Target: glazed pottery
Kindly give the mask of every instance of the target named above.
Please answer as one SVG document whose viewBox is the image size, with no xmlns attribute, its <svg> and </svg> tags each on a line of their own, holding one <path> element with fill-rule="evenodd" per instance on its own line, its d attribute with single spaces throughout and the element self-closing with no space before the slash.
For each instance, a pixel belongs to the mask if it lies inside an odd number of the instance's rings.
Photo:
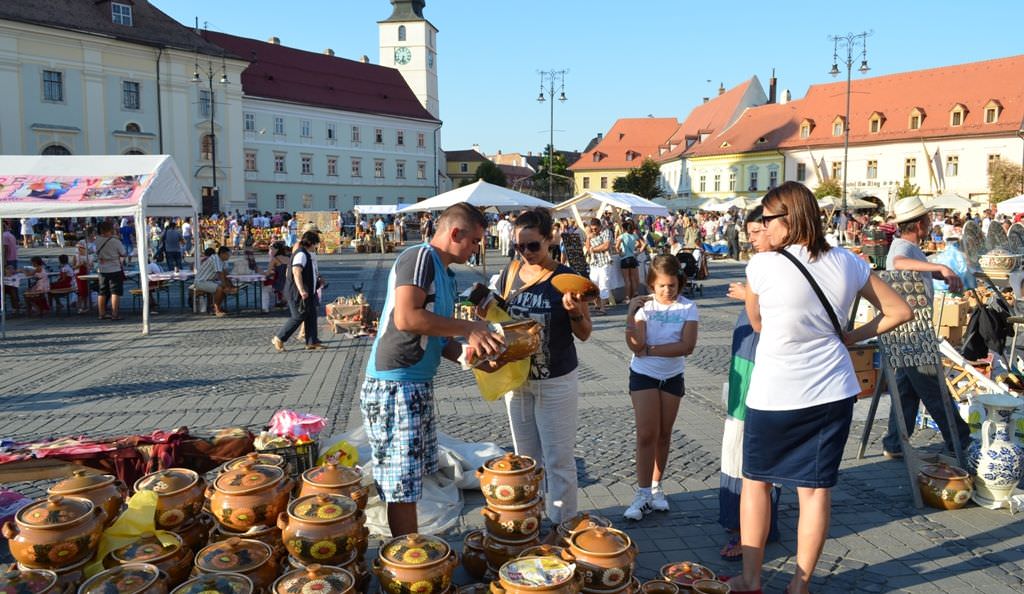
<svg viewBox="0 0 1024 594">
<path fill-rule="evenodd" d="M 555 545 L 545 543 L 540 545 L 532 546 L 522 551 L 519 555 L 520 557 L 533 556 L 538 556 L 542 557 L 546 556 L 559 557 L 570 561 L 574 560 L 569 552 L 567 548 Z"/>
<path fill-rule="evenodd" d="M 692 591 L 696 594 L 729 594 L 732 590 L 728 583 L 721 582 L 715 579 L 701 579 L 693 582 L 692 587 Z"/>
<path fill-rule="evenodd" d="M 209 543 L 211 536 L 211 532 L 215 525 L 212 515 L 206 512 L 202 512 L 199 516 L 189 520 L 175 528 L 174 532 L 180 536 L 184 546 L 193 551 L 198 551 L 204 547 Z"/>
<path fill-rule="evenodd" d="M 93 560 L 88 558 L 74 565 L 60 569 L 48 570 L 54 572 L 57 577 L 57 581 L 54 593 L 72 593 L 77 592 L 78 588 L 85 579 L 85 566 Z M 22 571 L 26 571 L 33 569 L 18 563 L 16 568 Z"/>
<path fill-rule="evenodd" d="M 979 264 L 983 272 L 991 276 L 1005 276 L 1010 272 L 1018 268 L 1021 256 L 1020 255 L 1010 254 L 1006 249 L 996 248 L 984 254 L 979 257 Z"/>
<path fill-rule="evenodd" d="M 489 568 L 496 573 L 499 568 L 510 560 L 517 557 L 524 551 L 540 544 L 539 539 L 535 538 L 519 543 L 507 543 L 494 538 L 488 534 L 484 534 L 483 541 L 484 551 Z"/>
<path fill-rule="evenodd" d="M 167 594 L 168 590 L 166 576 L 162 574 L 158 568 L 149 564 L 136 563 L 118 566 L 101 572 L 85 581 L 79 589 L 77 594 Z"/>
<path fill-rule="evenodd" d="M 680 586 L 675 582 L 664 579 L 660 579 L 656 580 L 650 580 L 641 584 L 639 590 L 643 594 L 679 594 L 680 590 Z"/>
<path fill-rule="evenodd" d="M 480 583 L 478 582 L 457 587 L 454 594 L 488 594 L 490 590 L 490 587 L 488 583 Z"/>
<path fill-rule="evenodd" d="M 278 568 L 272 548 L 265 543 L 249 539 L 233 538 L 209 545 L 198 553 L 195 560 L 195 565 L 200 574 L 229 573 L 237 573 L 245 575 L 251 579 L 257 591 L 262 591 L 270 587 L 277 576 Z"/>
<path fill-rule="evenodd" d="M 386 594 L 435 594 L 446 591 L 451 584 L 451 577 L 458 562 L 457 555 L 453 552 L 445 541 L 437 537 L 413 533 L 395 538 L 381 546 L 378 557 L 373 560 L 372 569 L 380 583 L 382 591 Z"/>
<path fill-rule="evenodd" d="M 628 584 L 633 576 L 634 563 L 636 556 L 636 550 L 628 534 L 614 528 L 594 527 L 575 532 L 569 541 L 569 551 L 574 557 L 578 572 L 584 575 L 584 589 L 591 591 L 613 591 L 621 589 Z"/>
<path fill-rule="evenodd" d="M 918 486 L 925 503 L 934 508 L 950 510 L 959 509 L 965 506 L 973 493 L 973 481 L 968 473 L 960 468 L 942 463 L 923 465 L 918 474 Z"/>
<path fill-rule="evenodd" d="M 604 517 L 586 512 L 580 512 L 573 516 L 559 523 L 557 527 L 551 534 L 552 543 L 559 546 L 568 547 L 571 536 L 576 532 L 585 529 L 596 527 L 612 527 L 611 521 Z"/>
<path fill-rule="evenodd" d="M 543 477 L 543 471 L 532 458 L 511 453 L 506 454 L 489 460 L 475 472 L 480 481 L 481 490 L 489 505 L 513 506 L 530 504 L 538 497 L 540 484 Z"/>
<path fill-rule="evenodd" d="M 107 515 L 106 526 L 111 525 L 119 515 L 127 496 L 127 486 L 113 475 L 101 474 L 92 474 L 85 470 L 75 470 L 70 477 L 57 483 L 48 490 L 48 494 L 55 495 L 84 497 L 103 509 Z"/>
<path fill-rule="evenodd" d="M 219 525 L 215 525 L 212 531 L 210 542 L 219 542 L 224 541 L 230 538 L 242 538 L 256 540 L 266 543 L 272 547 L 278 560 L 287 554 L 282 540 L 281 531 L 277 526 L 255 526 L 244 532 L 236 532 L 230 531 Z"/>
<path fill-rule="evenodd" d="M 519 541 L 535 537 L 539 530 L 543 506 L 543 501 L 539 497 L 521 506 L 502 506 L 491 504 L 481 510 L 481 514 L 485 517 L 485 524 L 486 530 L 490 535 L 506 542 Z"/>
<path fill-rule="evenodd" d="M 0 592 L 15 594 L 60 594 L 61 590 L 57 589 L 57 574 L 49 570 L 37 569 L 22 570 L 12 569 L 0 569 Z"/>
<path fill-rule="evenodd" d="M 508 363 L 520 360 L 530 356 L 537 352 L 540 347 L 543 326 L 533 320 L 518 320 L 501 323 L 502 332 L 504 336 L 505 350 L 495 359 L 495 363 L 500 364 Z"/>
<path fill-rule="evenodd" d="M 476 579 L 481 579 L 487 571 L 487 558 L 484 549 L 483 539 L 485 534 L 480 530 L 474 530 L 466 534 L 463 543 L 461 562 L 467 574 Z"/>
<path fill-rule="evenodd" d="M 333 565 L 349 558 L 354 551 L 365 552 L 368 532 L 365 528 L 365 515 L 349 497 L 324 493 L 318 493 L 296 499 L 288 505 L 288 511 L 279 515 L 277 525 L 281 530 L 282 539 L 289 554 L 303 562 Z"/>
<path fill-rule="evenodd" d="M 235 469 L 220 474 L 214 481 L 211 489 L 207 490 L 211 513 L 219 524 L 231 531 L 244 532 L 253 526 L 262 525 L 274 525 L 278 515 L 286 510 L 293 482 L 280 467 L 265 465 L 255 465 L 246 460 L 238 465 Z"/>
<path fill-rule="evenodd" d="M 155 566 L 167 575 L 169 587 L 174 587 L 188 578 L 192 565 L 193 556 L 192 551 L 184 546 L 180 537 L 176 534 L 169 532 L 162 532 L 158 534 L 146 534 L 129 544 L 121 547 L 110 552 L 104 560 L 104 566 L 108 568 L 134 563 L 147 563 Z"/>
<path fill-rule="evenodd" d="M 341 465 L 334 463 L 328 463 L 308 470 L 302 474 L 299 495 L 300 497 L 317 493 L 325 493 L 342 495 L 351 498 L 360 510 L 365 509 L 369 493 L 368 488 L 362 485 L 363 474 L 358 468 Z"/>
<path fill-rule="evenodd" d="M 490 583 L 491 594 L 576 594 L 580 592 L 584 578 L 572 563 L 555 557 L 520 557 L 505 563 L 498 572 L 498 580 Z"/>
<path fill-rule="evenodd" d="M 1024 449 L 1018 443 L 1015 435 L 1010 429 L 1012 415 L 1024 401 L 1009 395 L 995 394 L 984 394 L 974 398 L 986 409 L 986 419 L 982 426 L 981 443 L 972 441 L 968 449 L 968 463 L 974 467 L 976 478 L 974 499 L 980 506 L 992 508 L 1002 507 L 1024 476 Z"/>
<path fill-rule="evenodd" d="M 251 452 L 243 456 L 233 459 L 225 463 L 221 468 L 221 472 L 229 471 L 235 469 L 241 464 L 245 462 L 249 462 L 255 465 L 267 465 L 279 467 L 286 472 L 290 472 L 290 468 L 284 457 L 276 454 L 265 452 Z"/>
<path fill-rule="evenodd" d="M 294 570 L 283 575 L 274 582 L 272 590 L 273 594 L 353 594 L 355 587 L 355 579 L 349 572 L 337 567 L 312 564 L 305 568 Z"/>
<path fill-rule="evenodd" d="M 86 498 L 52 495 L 45 499 L 38 500 L 20 509 L 15 516 L 14 522 L 8 521 L 2 527 L 3 536 L 7 538 L 11 555 L 20 563 L 30 568 L 57 569 L 68 567 L 90 558 L 95 554 L 105 523 L 107 513 Z"/>
<path fill-rule="evenodd" d="M 183 583 L 173 590 L 170 594 L 210 594 L 215 592 L 219 594 L 253 594 L 255 590 L 253 583 L 249 578 L 241 574 L 233 573 L 218 573 L 198 576 Z"/>
<path fill-rule="evenodd" d="M 641 594 L 641 587 L 643 586 L 635 574 L 627 585 L 623 590 L 623 594 Z"/>
<path fill-rule="evenodd" d="M 139 479 L 134 486 L 135 491 L 154 491 L 158 497 L 155 521 L 157 528 L 173 531 L 201 513 L 204 501 L 204 484 L 202 478 L 194 471 L 182 468 L 170 468 L 147 475 Z"/>
<path fill-rule="evenodd" d="M 684 588 L 691 588 L 693 582 L 697 580 L 708 579 L 712 580 L 716 578 L 714 572 L 702 565 L 686 561 L 675 563 L 670 563 L 661 567 L 660 572 L 665 579 L 670 580 L 678 584 Z"/>
<path fill-rule="evenodd" d="M 362 594 L 366 593 L 370 583 L 371 577 L 366 565 L 361 555 L 353 553 L 352 557 L 346 561 L 335 566 L 349 572 L 355 578 L 355 590 Z M 288 565 L 294 569 L 305 569 L 307 565 L 292 557 L 288 557 Z"/>
</svg>

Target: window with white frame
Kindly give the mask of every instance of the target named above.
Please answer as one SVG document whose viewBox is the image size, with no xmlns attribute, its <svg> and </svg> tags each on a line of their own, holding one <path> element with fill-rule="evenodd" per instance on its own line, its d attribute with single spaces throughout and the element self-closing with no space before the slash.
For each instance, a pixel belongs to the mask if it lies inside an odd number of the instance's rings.
<svg viewBox="0 0 1024 594">
<path fill-rule="evenodd" d="M 921 116 L 918 114 L 914 114 L 910 116 L 910 121 L 909 125 L 910 129 L 920 129 L 921 123 Z"/>
<path fill-rule="evenodd" d="M 996 107 L 990 107 L 985 109 L 985 118 L 984 120 L 986 124 L 996 123 L 998 116 L 998 111 Z"/>
<path fill-rule="evenodd" d="M 384 166 L 384 160 L 380 159 L 374 159 L 374 177 L 379 179 L 384 177 L 384 172 L 383 174 Z"/>
<path fill-rule="evenodd" d="M 950 111 L 950 125 L 953 127 L 958 127 L 963 125 L 967 111 L 965 106 L 962 104 L 958 104 Z"/>
<path fill-rule="evenodd" d="M 111 2 L 111 15 L 113 23 L 126 26 L 133 26 L 133 22 L 132 5 L 118 2 Z"/>
<path fill-rule="evenodd" d="M 198 104 L 199 108 L 199 112 L 202 117 L 209 117 L 211 113 L 212 105 L 214 99 L 213 94 L 208 90 L 199 89 L 199 100 Z"/>
<path fill-rule="evenodd" d="M 300 156 L 301 170 L 302 175 L 312 175 L 313 171 L 312 166 L 312 155 L 304 154 Z"/>
<path fill-rule="evenodd" d="M 867 162 L 866 177 L 869 179 L 877 179 L 878 175 L 878 160 L 868 160 Z"/>
<path fill-rule="evenodd" d="M 375 140 L 374 140 L 376 144 L 383 144 L 383 130 L 380 128 L 376 128 L 375 131 L 374 136 Z"/>
<path fill-rule="evenodd" d="M 810 125 L 806 123 L 801 125 L 800 132 L 800 138 L 805 139 L 809 137 L 810 133 Z"/>
<path fill-rule="evenodd" d="M 383 203 L 383 197 L 381 196 L 377 196 L 375 199 L 377 205 L 382 205 Z"/>
<path fill-rule="evenodd" d="M 337 176 L 337 157 L 327 157 L 326 161 L 327 167 L 326 166 L 328 176 Z"/>
<path fill-rule="evenodd" d="M 584 189 L 589 189 L 590 187 L 590 180 L 589 176 L 584 176 L 582 179 L 582 185 Z"/>
<path fill-rule="evenodd" d="M 356 143 L 360 143 L 360 128 L 357 126 L 351 126 L 351 142 Z"/>
<path fill-rule="evenodd" d="M 246 150 L 245 155 L 244 162 L 246 171 L 257 171 L 257 156 L 256 151 Z"/>
<path fill-rule="evenodd" d="M 721 175 L 716 173 L 713 177 L 713 191 L 717 192 L 721 190 Z"/>
<path fill-rule="evenodd" d="M 396 163 L 396 178 L 401 179 L 405 179 L 405 161 L 399 160 Z"/>
<path fill-rule="evenodd" d="M 916 178 L 916 158 L 905 158 L 905 179 L 912 179 Z"/>
<path fill-rule="evenodd" d="M 423 132 L 419 132 L 418 134 L 417 132 L 417 147 L 420 148 L 424 148 L 425 146 L 425 135 Z"/>
<path fill-rule="evenodd" d="M 122 105 L 124 109 L 132 110 L 136 110 L 140 109 L 140 83 L 135 81 L 122 81 Z"/>
<path fill-rule="evenodd" d="M 255 114 L 251 112 L 244 112 L 243 117 L 243 125 L 244 131 L 249 132 L 255 132 Z"/>
<path fill-rule="evenodd" d="M 988 154 L 988 171 L 991 171 L 992 167 L 1001 160 L 1001 155 L 997 154 Z"/>
<path fill-rule="evenodd" d="M 300 136 L 304 138 L 311 138 L 311 124 L 310 120 L 300 120 Z"/>
<path fill-rule="evenodd" d="M 275 206 L 276 210 L 281 211 L 286 209 L 286 194 L 275 194 Z"/>
<path fill-rule="evenodd" d="M 832 179 L 839 179 L 842 175 L 842 162 L 838 161 L 831 162 L 831 173 Z"/>
<path fill-rule="evenodd" d="M 769 189 L 775 188 L 778 184 L 778 169 L 770 169 L 769 172 L 769 186 L 768 184 Z"/>
<path fill-rule="evenodd" d="M 397 31 L 398 41 L 406 41 L 407 32 L 405 25 L 400 25 Z"/>
<path fill-rule="evenodd" d="M 274 153 L 274 173 L 282 174 L 286 173 L 286 153 Z"/>
<path fill-rule="evenodd" d="M 361 159 L 357 158 L 351 158 L 351 177 L 361 177 Z"/>
<path fill-rule="evenodd" d="M 400 146 L 404 146 L 404 132 L 403 130 L 399 130 L 397 131 L 396 132 L 396 145 Z"/>
<path fill-rule="evenodd" d="M 328 123 L 326 126 L 326 136 L 327 140 L 336 140 L 336 125 L 333 123 Z"/>
<path fill-rule="evenodd" d="M 247 208 L 250 210 L 258 210 L 258 194 L 254 192 L 250 192 L 246 194 L 247 198 Z"/>
<path fill-rule="evenodd" d="M 749 172 L 749 180 L 748 191 L 757 191 L 758 187 L 758 171 L 754 170 Z"/>
<path fill-rule="evenodd" d="M 844 128 L 842 121 L 838 120 L 833 123 L 833 129 L 832 136 L 840 136 L 843 134 Z"/>
<path fill-rule="evenodd" d="M 608 187 L 608 177 L 606 176 L 601 176 L 600 179 L 600 188 L 603 189 L 607 189 Z"/>
<path fill-rule="evenodd" d="M 337 210 L 337 195 L 328 195 L 328 210 Z"/>
<path fill-rule="evenodd" d="M 958 163 L 959 161 L 958 156 L 948 156 L 946 160 L 946 176 L 950 177 L 954 177 L 958 175 Z"/>
<path fill-rule="evenodd" d="M 797 163 L 796 170 L 796 181 L 802 182 L 806 180 L 806 163 Z"/>
<path fill-rule="evenodd" d="M 201 137 L 200 155 L 202 160 L 211 160 L 215 149 L 215 140 L 213 134 L 206 134 Z"/>
<path fill-rule="evenodd" d="M 469 169 L 469 164 L 464 162 L 459 164 L 459 169 L 460 173 L 468 173 Z"/>
<path fill-rule="evenodd" d="M 353 195 L 353 205 L 360 205 L 361 203 L 361 196 L 357 195 Z"/>
<path fill-rule="evenodd" d="M 426 179 L 426 162 L 420 160 L 417 164 L 417 171 L 416 175 L 417 179 L 422 180 Z"/>
<path fill-rule="evenodd" d="M 63 73 L 59 71 L 47 70 L 43 70 L 42 76 L 43 90 L 43 100 L 53 102 L 64 102 Z"/>
<path fill-rule="evenodd" d="M 698 187 L 700 192 L 705 192 L 706 190 L 706 177 L 705 175 L 701 175 L 700 177 L 699 175 L 699 183 Z"/>
<path fill-rule="evenodd" d="M 735 171 L 731 171 L 729 175 L 729 191 L 736 191 L 737 183 L 737 175 Z"/>
<path fill-rule="evenodd" d="M 274 134 L 280 136 L 285 135 L 285 127 L 284 118 L 280 116 L 274 116 Z"/>
<path fill-rule="evenodd" d="M 308 210 L 313 208 L 314 199 L 312 194 L 302 194 L 302 205 L 303 209 Z"/>
</svg>

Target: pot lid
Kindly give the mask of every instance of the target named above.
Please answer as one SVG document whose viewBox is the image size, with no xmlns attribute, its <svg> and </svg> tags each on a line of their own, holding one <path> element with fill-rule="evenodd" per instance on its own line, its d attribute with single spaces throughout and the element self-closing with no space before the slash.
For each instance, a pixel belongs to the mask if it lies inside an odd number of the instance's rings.
<svg viewBox="0 0 1024 594">
<path fill-rule="evenodd" d="M 560 546 L 549 544 L 541 544 L 539 545 L 530 547 L 522 551 L 519 556 L 524 557 L 538 556 L 545 557 L 561 557 L 566 548 Z"/>
<path fill-rule="evenodd" d="M 232 572 L 245 573 L 262 565 L 270 559 L 273 553 L 270 546 L 260 541 L 233 537 L 226 540 L 209 545 L 200 551 L 196 558 L 195 564 L 200 569 L 207 572 Z"/>
<path fill-rule="evenodd" d="M 538 556 L 536 557 L 523 557 L 511 560 L 502 565 L 499 571 L 499 577 L 503 582 L 515 586 L 553 588 L 565 583 L 573 578 L 575 571 L 575 565 L 557 557 L 550 557 Z"/>
<path fill-rule="evenodd" d="M 51 494 L 69 494 L 99 488 L 113 483 L 117 480 L 115 476 L 106 474 L 97 474 L 91 473 L 85 470 L 74 470 L 71 477 L 62 480 L 47 490 Z"/>
<path fill-rule="evenodd" d="M 334 463 L 328 463 L 323 465 L 312 468 L 304 472 L 302 477 L 305 482 L 325 487 L 343 487 L 360 483 L 363 474 L 354 468 L 348 467 Z"/>
<path fill-rule="evenodd" d="M 0 570 L 0 592 L 34 594 L 46 592 L 56 584 L 58 577 L 53 571 L 37 569 L 23 570 L 12 569 L 8 570 Z"/>
<path fill-rule="evenodd" d="M 135 485 L 135 491 L 146 490 L 153 491 L 160 495 L 169 495 L 191 487 L 199 481 L 199 475 L 192 470 L 181 468 L 170 468 L 143 476 Z"/>
<path fill-rule="evenodd" d="M 224 466 L 224 471 L 236 469 L 242 462 L 249 461 L 255 464 L 275 466 L 283 468 L 285 465 L 285 461 L 283 457 L 277 454 L 260 452 L 250 452 L 244 456 L 236 458 L 227 462 Z"/>
<path fill-rule="evenodd" d="M 961 468 L 953 466 L 940 462 L 940 463 L 924 465 L 921 469 L 921 473 L 934 478 L 947 479 L 964 479 L 969 478 L 969 474 Z"/>
<path fill-rule="evenodd" d="M 162 531 L 158 534 L 150 533 L 143 535 L 132 543 L 114 550 L 109 555 L 120 564 L 133 563 L 154 563 L 177 553 L 182 547 L 181 537 L 174 533 Z"/>
<path fill-rule="evenodd" d="M 202 575 L 184 582 L 172 591 L 171 594 L 252 594 L 254 586 L 250 578 L 244 575 L 236 573 L 218 573 Z"/>
<path fill-rule="evenodd" d="M 358 510 L 357 506 L 353 500 L 345 496 L 323 493 L 312 494 L 294 500 L 289 504 L 288 515 L 304 522 L 325 523 L 333 523 L 350 517 Z"/>
<path fill-rule="evenodd" d="M 536 467 L 536 461 L 531 457 L 518 455 L 510 452 L 504 455 L 488 460 L 485 464 L 485 468 L 497 472 L 522 472 L 531 470 Z"/>
<path fill-rule="evenodd" d="M 56 495 L 51 495 L 44 499 L 38 500 L 24 507 L 17 513 L 16 520 L 24 525 L 36 528 L 54 528 L 74 522 L 93 512 L 94 504 L 86 498 Z"/>
<path fill-rule="evenodd" d="M 134 594 L 145 592 L 161 578 L 160 570 L 154 565 L 138 563 L 118 566 L 95 575 L 84 583 L 78 591 L 79 594 Z"/>
<path fill-rule="evenodd" d="M 217 477 L 214 484 L 216 489 L 222 492 L 230 494 L 241 494 L 263 489 L 273 485 L 281 481 L 285 475 L 284 469 L 274 466 L 259 464 L 253 464 L 246 459 L 234 469 L 225 472 Z"/>
<path fill-rule="evenodd" d="M 384 562 L 404 566 L 420 566 L 433 564 L 443 559 L 449 555 L 451 549 L 445 541 L 437 537 L 414 533 L 392 539 L 380 549 L 380 556 Z"/>
<path fill-rule="evenodd" d="M 590 554 L 607 555 L 616 555 L 628 549 L 632 544 L 628 535 L 616 529 L 599 526 L 581 530 L 574 533 L 570 541 L 571 546 Z"/>
<path fill-rule="evenodd" d="M 476 529 L 478 530 L 473 530 L 466 534 L 464 541 L 464 545 L 473 548 L 483 549 L 484 534 L 482 530 Z"/>
<path fill-rule="evenodd" d="M 588 528 L 599 527 L 611 527 L 612 523 L 607 519 L 601 516 L 584 512 L 580 512 L 573 516 L 563 521 L 559 525 L 559 529 L 567 533 L 571 533 Z"/>
<path fill-rule="evenodd" d="M 338 567 L 310 564 L 304 569 L 298 569 L 285 574 L 274 583 L 274 593 L 283 594 L 314 592 L 318 594 L 340 594 L 351 590 L 355 584 L 355 580 L 351 573 Z"/>
</svg>

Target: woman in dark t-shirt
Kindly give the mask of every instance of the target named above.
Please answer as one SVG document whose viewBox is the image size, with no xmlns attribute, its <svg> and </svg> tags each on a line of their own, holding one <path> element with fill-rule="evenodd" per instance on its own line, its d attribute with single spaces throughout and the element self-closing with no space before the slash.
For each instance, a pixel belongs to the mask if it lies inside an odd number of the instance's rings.
<svg viewBox="0 0 1024 594">
<path fill-rule="evenodd" d="M 578 415 L 578 395 L 577 360 L 574 339 L 588 340 L 592 329 L 587 305 L 572 294 L 562 294 L 550 283 L 554 274 L 573 273 L 571 268 L 558 263 L 551 257 L 552 219 L 548 210 L 539 208 L 521 214 L 515 222 L 513 247 L 519 255 L 500 276 L 497 289 L 506 296 L 508 312 L 513 318 L 537 320 L 543 327 L 540 350 L 532 356 L 529 380 L 524 385 L 505 395 L 505 399 L 514 446 L 518 454 L 534 457 L 544 468 L 547 474 L 545 499 L 546 511 L 551 521 L 557 523 L 576 514 L 577 480 L 574 453 Z"/>
</svg>

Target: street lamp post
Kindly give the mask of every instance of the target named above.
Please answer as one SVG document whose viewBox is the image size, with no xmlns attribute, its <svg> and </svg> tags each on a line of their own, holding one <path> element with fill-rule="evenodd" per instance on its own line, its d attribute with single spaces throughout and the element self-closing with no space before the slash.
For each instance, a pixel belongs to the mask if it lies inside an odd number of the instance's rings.
<svg viewBox="0 0 1024 594">
<path fill-rule="evenodd" d="M 1021 181 L 1020 189 L 1021 195 L 1024 195 L 1024 148 L 1022 148 L 1022 155 L 1021 168 L 1020 183 Z M 1017 133 L 1021 140 L 1024 145 L 1024 127 Z"/>
<path fill-rule="evenodd" d="M 554 119 L 555 89 L 558 85 L 560 93 L 558 100 L 562 102 L 567 100 L 564 88 L 564 82 L 565 76 L 568 72 L 568 69 L 558 70 L 538 71 L 541 76 L 540 91 L 537 101 L 543 103 L 545 100 L 544 87 L 546 80 L 548 83 L 548 95 L 550 98 L 550 112 L 549 129 L 550 133 L 549 152 L 548 174 L 549 180 L 549 201 L 554 202 L 553 195 L 553 183 L 554 179 L 553 168 L 555 156 L 554 143 Z"/>
<path fill-rule="evenodd" d="M 847 190 L 848 154 L 850 130 L 851 82 L 853 58 L 857 44 L 861 46 L 862 60 L 858 70 L 863 74 L 868 73 L 869 69 L 866 58 L 866 38 L 872 33 L 868 32 L 850 33 L 843 35 L 833 35 L 829 37 L 834 43 L 833 63 L 830 73 L 834 78 L 840 74 L 839 63 L 839 48 L 846 48 L 846 56 L 845 63 L 847 76 L 846 93 L 846 102 L 844 126 L 844 156 L 843 163 L 842 210 L 845 215 L 847 208 Z"/>
<path fill-rule="evenodd" d="M 217 176 L 215 120 L 215 99 L 214 88 L 215 68 L 212 61 L 208 61 L 206 67 L 202 68 L 197 57 L 194 64 L 194 71 L 191 81 L 197 85 L 201 83 L 204 74 L 208 82 L 209 102 L 208 110 L 209 120 L 210 153 L 212 177 L 211 196 L 217 200 L 217 209 L 220 210 L 219 195 L 219 190 L 217 186 Z M 222 62 L 222 70 L 219 80 L 220 85 L 226 86 L 229 82 L 226 72 L 226 63 Z"/>
</svg>

